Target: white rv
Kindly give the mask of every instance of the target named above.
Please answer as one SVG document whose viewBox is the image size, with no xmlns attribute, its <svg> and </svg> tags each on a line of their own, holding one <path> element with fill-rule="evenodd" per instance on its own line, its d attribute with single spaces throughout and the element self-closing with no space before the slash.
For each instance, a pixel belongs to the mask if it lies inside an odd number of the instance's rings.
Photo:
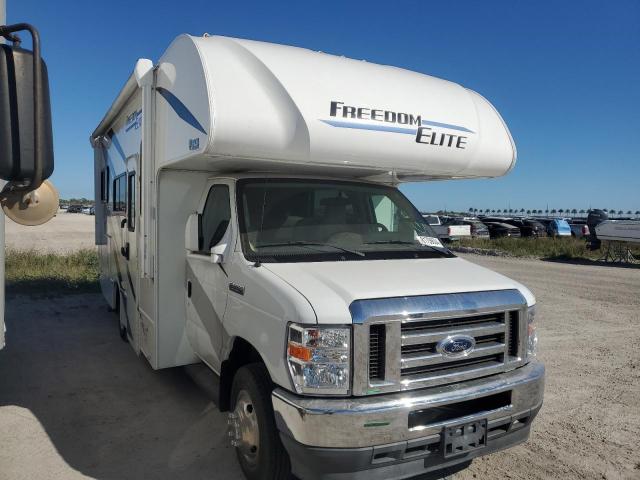
<svg viewBox="0 0 640 480">
<path fill-rule="evenodd" d="M 396 187 L 402 182 L 503 176 L 515 165 L 515 145 L 501 117 L 485 98 L 454 83 L 413 72 L 292 47 L 223 37 L 178 36 L 157 63 L 142 59 L 91 138 L 95 150 L 96 238 L 100 253 L 102 290 L 109 305 L 119 311 L 121 334 L 156 369 L 201 363 L 215 373 L 219 409 L 229 412 L 229 435 L 247 479 L 282 479 L 293 473 L 303 479 L 398 478 L 462 468 L 474 458 L 525 441 L 543 400 L 544 368 L 535 358 L 535 299 L 529 290 L 517 282 L 459 258 L 443 247 L 417 210 Z"/>
</svg>

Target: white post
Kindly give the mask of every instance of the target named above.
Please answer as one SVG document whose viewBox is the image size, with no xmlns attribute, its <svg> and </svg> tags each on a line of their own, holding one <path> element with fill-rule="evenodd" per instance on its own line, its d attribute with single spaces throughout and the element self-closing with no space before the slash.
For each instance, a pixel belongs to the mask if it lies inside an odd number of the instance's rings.
<svg viewBox="0 0 640 480">
<path fill-rule="evenodd" d="M 5 217 L 4 213 L 0 208 L 0 350 L 5 346 L 5 324 L 4 320 L 5 300 Z M 0 25 L 4 25 L 6 22 L 6 5 L 5 0 L 0 0 Z M 1 191 L 6 182 L 0 179 L 0 189 Z M 0 37 L 0 43 L 4 42 Z"/>
</svg>

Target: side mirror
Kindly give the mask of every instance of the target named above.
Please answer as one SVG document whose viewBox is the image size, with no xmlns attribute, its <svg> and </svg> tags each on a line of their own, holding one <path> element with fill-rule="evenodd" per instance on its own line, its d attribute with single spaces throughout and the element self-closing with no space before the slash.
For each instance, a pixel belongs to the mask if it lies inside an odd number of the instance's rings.
<svg viewBox="0 0 640 480">
<path fill-rule="evenodd" d="M 14 188 L 28 191 L 39 187 L 42 182 L 52 174 L 54 166 L 51 116 L 47 68 L 40 56 L 40 42 L 37 30 L 27 23 L 0 27 L 0 35 L 12 41 L 13 45 L 0 44 L 0 178 L 11 182 Z M 20 47 L 20 39 L 13 32 L 28 30 L 33 38 L 33 52 Z"/>
<path fill-rule="evenodd" d="M 231 229 L 228 224 L 228 221 L 224 226 L 225 232 L 218 244 L 217 244 L 210 249 L 212 263 L 224 263 L 225 259 L 229 249 L 231 240 Z"/>
<path fill-rule="evenodd" d="M 227 247 L 227 243 L 221 243 L 211 248 L 210 253 L 211 251 L 211 263 L 224 263 L 224 255 L 226 251 Z"/>
<path fill-rule="evenodd" d="M 188 251 L 193 252 L 199 252 L 199 232 L 200 214 L 194 213 L 188 216 L 185 231 L 185 247 Z"/>
</svg>

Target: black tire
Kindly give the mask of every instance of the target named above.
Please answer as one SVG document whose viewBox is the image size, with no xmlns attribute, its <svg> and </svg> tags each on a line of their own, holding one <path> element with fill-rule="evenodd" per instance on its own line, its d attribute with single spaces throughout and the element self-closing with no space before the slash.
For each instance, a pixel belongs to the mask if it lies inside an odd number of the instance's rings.
<svg viewBox="0 0 640 480">
<path fill-rule="evenodd" d="M 236 406 L 241 395 L 246 399 L 246 393 L 248 393 L 253 411 L 257 419 L 259 444 L 254 462 L 248 461 L 240 447 L 235 448 L 238 460 L 247 480 L 287 480 L 292 478 L 289 457 L 281 441 L 275 423 L 271 395 L 273 388 L 268 371 L 263 364 L 255 363 L 244 366 L 237 371 L 233 380 L 231 392 L 231 411 L 236 413 Z"/>
</svg>

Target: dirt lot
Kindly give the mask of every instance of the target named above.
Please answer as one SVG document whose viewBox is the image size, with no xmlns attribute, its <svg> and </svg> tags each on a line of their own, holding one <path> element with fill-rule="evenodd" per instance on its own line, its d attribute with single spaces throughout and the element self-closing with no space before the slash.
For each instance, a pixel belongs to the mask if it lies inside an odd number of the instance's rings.
<svg viewBox="0 0 640 480">
<path fill-rule="evenodd" d="M 89 477 L 101 479 L 175 478 L 188 479 L 240 479 L 240 473 L 232 450 L 227 446 L 225 418 L 179 369 L 154 372 L 118 338 L 116 316 L 107 313 L 99 295 L 75 295 L 64 297 L 10 297 L 7 307 L 8 345 L 0 354 L 0 479 L 69 479 Z M 538 297 L 541 346 L 540 357 L 546 362 L 548 377 L 545 404 L 534 426 L 530 441 L 513 449 L 476 460 L 470 469 L 458 475 L 455 479 L 545 479 L 549 478 L 588 479 L 640 479 L 640 268 L 599 267 L 473 256 L 468 259 L 492 268 L 527 284 Z"/>
<path fill-rule="evenodd" d="M 26 226 L 20 225 L 7 218 L 5 220 L 6 242 L 7 247 L 19 249 L 34 249 L 41 252 L 50 251 L 64 253 L 62 252 L 74 251 L 83 248 L 94 248 L 94 216 L 79 213 L 75 214 L 59 210 L 57 215 L 47 223 L 39 226 Z"/>
</svg>

